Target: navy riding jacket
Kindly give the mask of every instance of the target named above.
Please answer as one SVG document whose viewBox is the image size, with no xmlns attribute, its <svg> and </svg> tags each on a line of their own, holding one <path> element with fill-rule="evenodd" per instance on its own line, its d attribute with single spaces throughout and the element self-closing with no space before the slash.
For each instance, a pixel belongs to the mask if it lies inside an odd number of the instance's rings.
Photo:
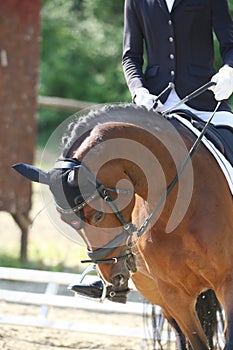
<svg viewBox="0 0 233 350">
<path fill-rule="evenodd" d="M 216 72 L 214 65 L 214 49 L 213 30 L 219 42 L 219 48 L 223 63 L 233 67 L 233 23 L 229 11 L 227 0 L 175 0 L 171 13 L 169 13 L 165 0 L 125 0 L 123 57 L 122 61 L 125 77 L 133 98 L 137 87 L 145 87 L 153 94 L 158 95 L 172 81 L 175 85 L 175 90 L 181 99 L 209 81 Z M 208 90 L 186 104 L 196 109 L 210 111 L 217 105 L 212 92 Z M 230 110 L 229 104 L 225 100 L 221 106 L 221 110 Z M 164 103 L 168 96 L 166 93 L 160 100 Z"/>
</svg>

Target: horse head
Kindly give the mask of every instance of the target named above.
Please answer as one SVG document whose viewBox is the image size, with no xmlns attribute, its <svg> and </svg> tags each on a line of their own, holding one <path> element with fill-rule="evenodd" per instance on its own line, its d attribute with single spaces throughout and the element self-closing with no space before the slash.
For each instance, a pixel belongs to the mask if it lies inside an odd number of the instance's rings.
<svg viewBox="0 0 233 350">
<path fill-rule="evenodd" d="M 90 259 L 83 262 L 92 262 L 98 265 L 101 276 L 107 283 L 113 285 L 116 291 L 127 290 L 130 273 L 136 273 L 135 257 L 131 249 L 132 236 L 135 230 L 134 226 L 130 221 L 131 214 L 134 203 L 134 192 L 124 188 L 106 187 L 89 169 L 83 162 L 75 158 L 63 158 L 57 160 L 53 169 L 46 171 L 31 165 L 25 164 L 17 164 L 12 167 L 21 174 L 32 181 L 41 183 L 49 186 L 55 200 L 56 208 L 60 215 L 61 219 L 73 228 L 80 234 L 87 246 L 87 253 Z M 130 197 L 129 203 L 122 213 L 115 199 L 117 196 Z"/>
</svg>

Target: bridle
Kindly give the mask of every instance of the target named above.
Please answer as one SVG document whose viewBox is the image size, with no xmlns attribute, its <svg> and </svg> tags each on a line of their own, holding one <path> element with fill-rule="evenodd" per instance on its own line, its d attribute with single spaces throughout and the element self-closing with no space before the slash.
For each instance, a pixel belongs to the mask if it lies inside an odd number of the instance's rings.
<svg viewBox="0 0 233 350">
<path fill-rule="evenodd" d="M 88 175 L 89 182 L 95 183 L 96 190 L 76 205 L 70 208 L 63 208 L 56 203 L 56 207 L 59 213 L 66 216 L 77 214 L 82 212 L 85 206 L 89 205 L 94 199 L 101 197 L 109 206 L 123 228 L 122 232 L 102 247 L 94 250 L 87 249 L 87 254 L 91 260 L 82 260 L 81 263 L 108 264 L 117 263 L 117 262 L 125 259 L 128 269 L 134 273 L 136 272 L 136 268 L 135 257 L 132 251 L 133 246 L 132 237 L 137 230 L 136 226 L 132 223 L 127 223 L 125 220 L 114 199 L 109 192 L 114 192 L 118 194 L 134 194 L 134 191 L 123 189 L 105 187 L 94 175 L 83 162 L 75 158 L 61 158 L 56 161 L 54 169 L 64 170 L 73 169 L 78 166 L 83 166 Z M 116 257 L 108 258 L 105 258 L 112 254 L 119 246 L 125 246 L 125 254 Z M 65 220 L 68 224 L 69 219 Z M 81 216 L 84 219 L 83 213 Z"/>
</svg>

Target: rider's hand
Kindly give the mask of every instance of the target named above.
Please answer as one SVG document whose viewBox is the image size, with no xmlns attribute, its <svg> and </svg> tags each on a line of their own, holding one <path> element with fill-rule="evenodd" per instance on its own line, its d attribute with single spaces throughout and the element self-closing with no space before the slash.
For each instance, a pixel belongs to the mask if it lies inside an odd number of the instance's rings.
<svg viewBox="0 0 233 350">
<path fill-rule="evenodd" d="M 142 88 L 138 88 L 135 90 L 135 94 L 134 101 L 136 105 L 147 107 L 146 108 L 149 112 L 152 108 L 154 106 L 154 110 L 161 107 L 162 105 L 160 101 L 158 100 L 156 104 L 155 102 L 158 96 L 150 94 L 148 90 L 146 88 L 140 87 Z M 155 104 L 155 106 L 153 105 Z"/>
<path fill-rule="evenodd" d="M 218 73 L 213 76 L 211 80 L 212 81 L 216 83 L 217 84 L 213 86 L 209 88 L 209 89 L 213 91 L 215 99 L 218 101 L 224 100 L 229 98 L 231 95 L 233 91 L 233 68 L 229 66 L 225 65 L 220 69 Z"/>
</svg>

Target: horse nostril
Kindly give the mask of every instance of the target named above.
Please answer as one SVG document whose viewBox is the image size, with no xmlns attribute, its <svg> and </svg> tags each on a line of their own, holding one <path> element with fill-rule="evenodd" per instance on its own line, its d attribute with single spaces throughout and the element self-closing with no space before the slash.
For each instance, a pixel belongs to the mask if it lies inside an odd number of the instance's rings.
<svg viewBox="0 0 233 350">
<path fill-rule="evenodd" d="M 124 275 L 120 274 L 113 276 L 112 280 L 112 284 L 116 287 L 120 287 L 126 284 L 128 280 Z"/>
</svg>

